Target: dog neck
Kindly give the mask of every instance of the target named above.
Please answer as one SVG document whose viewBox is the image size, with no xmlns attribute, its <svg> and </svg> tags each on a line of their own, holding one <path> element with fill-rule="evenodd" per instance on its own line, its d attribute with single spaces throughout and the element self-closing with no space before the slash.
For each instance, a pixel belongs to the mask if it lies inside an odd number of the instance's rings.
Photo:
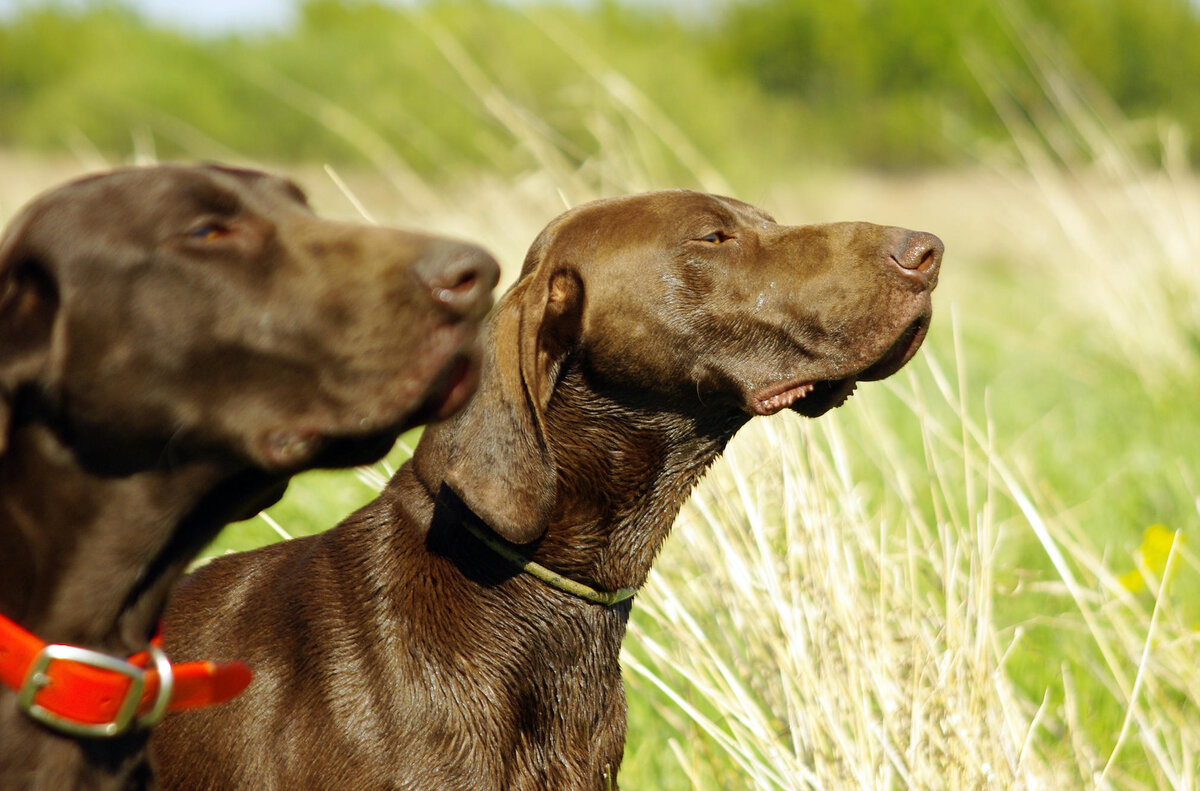
<svg viewBox="0 0 1200 791">
<path fill-rule="evenodd" d="M 543 536 L 529 545 L 515 548 L 525 557 L 569 579 L 603 592 L 642 586 L 661 547 L 692 488 L 749 416 L 741 412 L 691 405 L 666 410 L 644 399 L 601 393 L 579 369 L 565 372 L 545 413 L 545 429 L 557 471 L 552 518 Z M 438 498 L 446 498 L 440 478 L 447 461 L 443 452 L 454 440 L 442 434 L 432 443 L 421 442 L 413 463 L 430 508 Z M 513 570 L 512 561 L 487 550 L 494 564 Z M 450 520 L 463 519 L 457 507 L 444 510 Z M 586 439 L 578 436 L 578 426 L 587 426 Z M 464 530 L 461 541 L 478 542 Z"/>
<path fill-rule="evenodd" d="M 604 393 L 586 382 L 583 373 L 571 372 L 561 381 L 547 411 L 546 424 L 558 470 L 554 515 L 545 535 L 532 554 L 533 559 L 568 576 L 603 589 L 641 587 L 682 506 L 700 478 L 749 416 L 692 405 L 665 409 L 650 401 Z M 579 442 L 569 427 L 588 426 L 587 442 Z"/>
<path fill-rule="evenodd" d="M 231 475 L 214 461 L 179 462 L 168 467 L 98 474 L 53 431 L 36 422 L 14 427 L 6 453 L 0 459 L 0 611 L 48 642 L 67 643 L 122 656 L 143 650 L 155 629 L 169 591 L 192 557 L 222 526 L 252 488 L 243 475 Z"/>
<path fill-rule="evenodd" d="M 455 617 L 420 619 L 423 629 L 401 631 L 387 640 L 422 658 L 423 665 L 451 674 L 468 667 L 475 684 L 491 684 L 522 701 L 518 707 L 502 694 L 479 714 L 481 733 L 502 733 L 518 718 L 528 734 L 513 745 L 512 763 L 540 766 L 549 752 L 562 758 L 554 776 L 537 776 L 532 786 L 607 789 L 603 771 L 615 772 L 621 761 L 625 732 L 625 705 L 619 659 L 632 601 L 606 606 L 569 594 L 521 571 L 463 528 L 467 520 L 489 529 L 443 481 L 454 427 L 449 425 L 423 439 L 413 460 L 394 477 L 384 497 L 386 513 L 354 527 L 375 534 L 382 521 L 398 528 L 380 550 L 379 565 L 398 569 L 394 583 L 387 585 L 394 624 L 413 623 L 412 613 L 453 609 Z M 662 409 L 613 395 L 600 395 L 579 376 L 569 372 L 560 382 L 544 418 L 557 468 L 556 497 L 546 534 L 528 545 L 513 547 L 553 571 L 603 591 L 641 586 L 689 491 L 747 417 Z"/>
</svg>

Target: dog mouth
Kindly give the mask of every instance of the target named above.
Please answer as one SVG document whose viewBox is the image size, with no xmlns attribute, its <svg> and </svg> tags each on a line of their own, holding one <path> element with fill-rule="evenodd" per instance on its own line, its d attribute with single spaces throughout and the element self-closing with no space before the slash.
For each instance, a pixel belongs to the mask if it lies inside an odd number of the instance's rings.
<svg viewBox="0 0 1200 791">
<path fill-rule="evenodd" d="M 458 351 L 450 355 L 446 363 L 428 388 L 424 401 L 406 421 L 413 426 L 423 423 L 443 421 L 458 412 L 474 394 L 480 378 L 481 352 L 477 338 L 472 337 L 469 341 L 464 342 Z"/>
<path fill-rule="evenodd" d="M 262 444 L 267 468 L 279 470 L 293 470 L 305 467 L 348 467 L 372 463 L 386 454 L 400 434 L 423 424 L 445 420 L 463 407 L 474 393 L 479 382 L 482 355 L 476 329 L 467 327 L 445 327 L 430 335 L 417 357 L 425 362 L 417 372 L 406 375 L 398 390 L 380 396 L 366 414 L 352 415 L 332 425 L 284 428 L 270 433 Z"/>
<path fill-rule="evenodd" d="M 788 380 L 771 385 L 750 395 L 750 410 L 756 415 L 772 415 L 786 408 L 808 417 L 816 417 L 845 403 L 855 390 L 859 381 L 877 381 L 893 375 L 912 359 L 922 344 L 929 327 L 930 317 L 927 313 L 920 316 L 902 331 L 882 355 L 864 369 L 847 377 L 827 380 Z"/>
<path fill-rule="evenodd" d="M 878 381 L 893 375 L 909 362 L 922 345 L 930 324 L 930 316 L 924 313 L 904 330 L 878 360 L 854 378 L 859 381 Z"/>
<path fill-rule="evenodd" d="M 857 380 L 852 377 L 843 379 L 818 381 L 814 382 L 786 382 L 777 384 L 758 394 L 752 396 L 751 406 L 753 414 L 762 416 L 773 415 L 787 408 L 809 417 L 815 417 L 844 403 L 856 388 Z"/>
<path fill-rule="evenodd" d="M 442 421 L 452 416 L 467 403 L 476 390 L 480 377 L 482 351 L 476 326 L 467 324 L 456 324 L 442 327 L 429 334 L 416 357 L 423 362 L 419 368 L 408 372 L 403 393 L 387 400 L 392 404 L 391 415 L 384 420 L 384 430 L 399 433 L 427 423 Z"/>
</svg>

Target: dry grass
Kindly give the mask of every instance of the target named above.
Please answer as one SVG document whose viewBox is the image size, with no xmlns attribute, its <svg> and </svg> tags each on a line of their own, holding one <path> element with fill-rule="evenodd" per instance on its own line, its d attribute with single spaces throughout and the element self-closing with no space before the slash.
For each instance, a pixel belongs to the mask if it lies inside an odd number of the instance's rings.
<svg viewBox="0 0 1200 791">
<path fill-rule="evenodd" d="M 1018 17 L 1010 6 L 1019 35 L 1013 37 L 1023 49 L 1030 73 L 1041 82 L 1047 108 L 1035 115 L 1013 102 L 1002 80 L 979 65 L 980 80 L 1009 129 L 1017 166 L 1006 172 L 1018 174 L 1026 197 L 1021 224 L 1037 232 L 1016 237 L 1013 251 L 1043 262 L 1053 254 L 1051 271 L 1065 295 L 1064 306 L 1103 333 L 1103 340 L 1153 391 L 1182 374 L 1193 376 L 1200 371 L 1200 268 L 1195 261 L 1200 245 L 1200 191 L 1186 154 L 1187 144 L 1183 129 L 1165 119 L 1153 125 L 1128 123 L 1109 98 L 1096 88 L 1060 48 L 1042 32 Z"/>
<path fill-rule="evenodd" d="M 665 701 L 665 709 L 633 720 L 630 743 L 653 758 L 633 760 L 622 778 L 629 788 L 878 789 L 1195 789 L 1200 775 L 1196 609 L 1179 595 L 1200 576 L 1194 543 L 1175 541 L 1157 560 L 1087 535 L 1080 507 L 1038 475 L 1047 460 L 1024 456 L 1020 446 L 1055 427 L 996 418 L 988 401 L 993 383 L 1037 357 L 1044 364 L 1136 379 L 1149 395 L 1196 375 L 1197 355 L 1189 345 L 1200 288 L 1195 221 L 1200 192 L 1194 178 L 1166 170 L 1116 174 L 1046 162 L 1034 167 L 891 178 L 830 173 L 747 197 L 792 222 L 858 218 L 937 231 L 949 249 L 930 346 L 906 372 L 887 383 L 864 385 L 848 406 L 816 422 L 781 417 L 753 422 L 687 505 L 648 589 L 640 596 L 626 656 L 633 698 Z M 546 171 L 512 184 L 488 178 L 438 189 L 436 200 L 403 194 L 387 178 L 315 168 L 292 169 L 325 214 L 417 227 L 474 239 L 495 250 L 512 277 L 530 240 L 569 201 L 591 197 L 586 179 L 564 188 Z M 93 161 L 41 161 L 1 155 L 0 220 L 35 192 L 99 164 Z M 1037 328 L 1007 321 L 1021 306 L 995 303 L 997 293 L 1054 308 Z M 1031 688 L 1022 668 L 1043 659 L 1059 669 L 1054 687 Z M 1195 462 L 1167 456 L 1157 463 L 1178 469 L 1182 489 L 1198 497 Z M 1014 568 L 1014 546 L 1038 546 L 1044 569 Z M 1112 473 L 1084 444 L 1079 463 L 1094 465 L 1099 479 Z M 1136 557 L 1147 588 L 1133 593 L 1127 581 Z M 1097 728 L 1097 698 L 1115 725 Z M 997 613 L 1047 607 L 1042 614 L 1014 618 Z M 995 292 L 997 278 L 1017 280 L 1016 289 Z M 340 514 L 321 514 L 311 519 L 326 527 Z M 1092 507 L 1104 508 L 1110 493 L 1098 491 Z M 968 342 L 952 338 L 950 316 Z"/>
<path fill-rule="evenodd" d="M 1200 410 L 1200 182 L 1182 159 L 1176 130 L 1131 128 L 1027 22 L 1009 19 L 1051 111 L 1035 124 L 985 64 L 975 66 L 1012 132 L 1007 156 L 964 171 L 897 176 L 815 172 L 738 195 L 793 223 L 859 219 L 936 231 L 948 248 L 933 330 L 921 356 L 896 378 L 863 386 L 847 406 L 815 422 L 788 415 L 754 422 L 737 438 L 685 508 L 647 588 L 639 595 L 625 657 L 633 710 L 623 786 L 634 789 L 1177 789 L 1200 789 L 1200 569 L 1195 540 L 1200 524 Z M 597 99 L 592 129 L 607 158 L 572 167 L 546 126 L 513 101 L 447 32 L 429 23 L 425 32 L 485 109 L 511 133 L 539 167 L 515 182 L 485 176 L 451 185 L 425 184 L 378 136 L 332 101 L 270 74 L 251 75 L 298 110 L 320 120 L 376 164 L 371 173 L 287 166 L 326 215 L 418 228 L 472 239 L 490 248 L 514 278 L 530 239 L 565 206 L 602 195 L 669 185 L 653 174 L 690 172 L 693 184 L 727 190 L 726 183 L 656 107 L 593 53 L 557 29 L 547 32 L 579 62 Z M 83 172 L 112 164 L 79 137 L 72 159 L 46 160 L 0 151 L 0 222 L 36 193 Z M 364 487 L 351 476 L 294 485 L 293 506 L 274 509 L 279 536 L 328 527 L 350 507 L 331 487 L 364 499 L 385 479 L 367 470 Z M 247 522 L 225 531 L 224 548 L 277 539 L 260 521 L 261 535 Z M 145 132 L 133 134 L 133 160 L 153 160 L 154 140 Z M 1160 510 L 1170 524 L 1136 539 Z M 1153 436 L 1116 431 L 1118 420 Z"/>
<path fill-rule="evenodd" d="M 643 597 L 625 658 L 637 688 L 661 690 L 697 724 L 711 746 L 706 751 L 674 746 L 697 788 L 812 789 L 1193 789 L 1200 769 L 1200 717 L 1189 697 L 1200 684 L 1196 663 L 1200 634 L 1182 613 L 1170 581 L 1200 572 L 1196 556 L 1177 540 L 1159 574 L 1145 572 L 1155 592 L 1152 600 L 1130 594 L 1072 520 L 1035 502 L 1012 459 L 996 451 L 993 434 L 962 415 L 966 399 L 927 353 L 919 371 L 857 398 L 857 405 L 812 423 L 790 417 L 756 422 L 739 437 L 685 508 L 668 551 Z M 995 615 L 999 598 L 1034 594 L 1054 600 L 1062 667 L 1084 655 L 1101 657 L 1091 670 L 1123 713 L 1123 728 L 1098 744 L 1069 677 L 1062 679 L 1066 699 L 1032 698 L 1018 688 L 1007 671 L 1013 656 L 1043 647 L 1027 645 L 1025 624 L 1005 625 Z M 999 549 L 1005 541 L 1027 540 L 1032 532 L 1052 559 L 1058 577 L 1018 586 Z M 915 459 L 883 416 L 890 399 L 908 406 L 921 431 L 923 454 Z M 863 485 L 864 462 L 885 489 Z M 728 762 L 739 768 L 731 782 Z"/>
<path fill-rule="evenodd" d="M 756 421 L 733 445 L 687 506 L 639 608 L 626 659 L 638 690 L 661 694 L 688 717 L 671 742 L 693 788 L 822 789 L 1196 789 L 1200 780 L 1200 608 L 1200 564 L 1194 548 L 1200 492 L 1193 444 L 1118 446 L 1105 436 L 1135 408 L 1194 436 L 1200 425 L 1195 396 L 1200 368 L 1200 189 L 1168 127 L 1156 162 L 1130 141 L 1129 127 L 1052 56 L 1053 49 L 1026 30 L 1031 70 L 1043 79 L 1054 118 L 1037 125 L 995 96 L 1013 131 L 1015 159 L 957 184 L 954 178 L 854 183 L 850 205 L 946 236 L 949 264 L 937 304 L 950 307 L 967 342 L 947 342 L 944 321 L 910 371 L 882 385 L 867 385 L 851 405 L 818 421 Z M 1177 523 L 1151 527 L 1132 553 L 1093 525 L 1098 513 L 1119 524 L 1120 480 L 1136 455 L 1149 456 L 1162 473 Z M 1055 459 L 1027 453 L 1088 424 L 1070 418 L 1088 412 L 1107 414 L 1108 425 L 1070 439 L 1068 464 L 1097 483 L 1078 501 L 1049 482 Z M 1006 392 L 1001 381 L 1025 367 L 1044 372 L 1029 379 L 1045 392 Z M 818 192 L 821 210 L 847 216 L 843 192 Z M 1053 393 L 1072 379 L 1085 401 L 1055 405 Z M 1029 568 L 1014 564 L 1032 546 L 1041 559 Z M 1029 399 L 1023 415 L 1000 395 Z M 969 392 L 967 381 L 983 381 L 982 392 Z"/>
<path fill-rule="evenodd" d="M 784 222 L 862 219 L 935 231 L 948 249 L 933 331 L 921 357 L 888 383 L 864 385 L 848 406 L 815 422 L 785 416 L 751 423 L 687 504 L 648 588 L 639 596 L 626 655 L 634 707 L 624 786 L 636 789 L 1180 789 L 1200 788 L 1200 607 L 1200 565 L 1195 550 L 1200 473 L 1193 447 L 1171 434 L 1200 431 L 1194 395 L 1200 376 L 1200 184 L 1175 153 L 1180 147 L 1167 132 L 1160 162 L 1148 162 L 1103 101 L 1083 91 L 1030 32 L 1029 58 L 1059 116 L 1051 126 L 1031 126 L 994 83 L 995 102 L 1010 121 L 1015 153 L 1006 166 L 898 177 L 820 172 L 739 196 L 770 209 Z M 288 167 L 323 213 L 468 237 L 494 250 L 511 280 L 532 237 L 565 206 L 600 195 L 654 186 L 674 128 L 585 50 L 576 55 L 611 103 L 596 112 L 596 134 L 609 142 L 612 160 L 566 170 L 552 140 L 438 29 L 428 31 L 481 101 L 534 154 L 541 167 L 513 183 L 486 176 L 452 185 L 422 184 L 387 151 L 377 151 L 378 172 L 338 172 L 326 167 Z M 107 163 L 81 139 L 74 159 L 53 161 L 0 152 L 0 221 L 39 190 Z M 1175 520 L 1136 546 L 1145 524 L 1122 510 L 1148 479 L 1128 473 L 1143 464 L 1167 480 L 1153 500 Z M 282 94 L 369 148 L 374 137 L 328 101 L 292 86 Z M 345 513 L 318 497 L 277 515 L 282 535 L 327 527 Z M 1108 440 L 1103 420 L 1130 420 L 1139 409 L 1157 439 L 1129 447 L 1129 433 Z M 685 161 L 697 184 L 723 182 L 687 147 Z M 348 476 L 334 484 L 366 497 L 383 479 L 369 475 L 366 488 Z M 153 141 L 140 136 L 134 150 L 152 159 Z M 297 495 L 326 491 L 301 482 Z"/>
<path fill-rule="evenodd" d="M 1112 174 L 1048 161 L 1016 171 L 986 170 L 895 178 L 830 174 L 749 197 L 791 222 L 859 218 L 934 230 L 946 239 L 949 252 L 930 348 L 896 381 L 864 386 L 849 406 L 819 421 L 758 420 L 737 440 L 686 508 L 638 609 L 626 659 L 636 695 L 664 695 L 672 709 L 650 724 L 634 720 L 632 739 L 650 745 L 673 745 L 692 788 L 816 789 L 909 788 L 1195 788 L 1200 770 L 1200 719 L 1192 697 L 1200 686 L 1195 615 L 1172 592 L 1200 572 L 1192 545 L 1175 541 L 1163 562 L 1142 564 L 1149 590 L 1134 594 L 1121 584 L 1130 556 L 1087 537 L 1078 512 L 1036 477 L 1039 462 L 1014 451 L 1019 436 L 1045 429 L 995 425 L 983 394 L 965 391 L 971 351 L 954 353 L 947 318 L 954 313 L 961 328 L 1046 355 L 1025 326 L 1001 326 L 1010 306 L 985 305 L 996 272 L 1023 279 L 1056 309 L 1053 334 L 1098 334 L 1063 353 L 1063 368 L 1107 366 L 1112 376 L 1134 375 L 1153 393 L 1175 372 L 1195 370 L 1197 355 L 1189 343 L 1200 293 L 1196 221 L 1200 190 L 1193 178 L 1167 170 Z M 438 190 L 436 200 L 406 195 L 375 174 L 293 169 L 323 213 L 417 227 L 475 239 L 496 250 L 511 278 L 529 241 L 569 200 L 552 175 L 540 171 L 515 184 L 487 178 Z M 0 219 L 40 189 L 101 164 L 91 160 L 41 161 L 1 155 Z M 1068 646 L 1048 649 L 1028 637 L 1036 624 L 997 618 L 998 606 L 1026 595 L 1055 604 L 1045 619 Z M 1030 693 L 1011 673 L 1020 656 L 1031 653 L 1062 665 L 1061 687 Z M 1083 671 L 1118 713 L 1118 727 L 1098 736 L 1090 724 L 1095 695 L 1077 694 Z M 1053 575 L 1011 569 L 1006 545 L 1039 544 Z M 646 789 L 658 782 L 626 773 L 627 786 Z M 1195 498 L 1194 464 L 1182 463 L 1183 475 Z M 959 373 L 946 374 L 937 365 L 939 348 Z M 569 186 L 575 199 L 590 197 L 582 181 Z M 999 371 L 974 371 L 986 385 Z"/>
</svg>

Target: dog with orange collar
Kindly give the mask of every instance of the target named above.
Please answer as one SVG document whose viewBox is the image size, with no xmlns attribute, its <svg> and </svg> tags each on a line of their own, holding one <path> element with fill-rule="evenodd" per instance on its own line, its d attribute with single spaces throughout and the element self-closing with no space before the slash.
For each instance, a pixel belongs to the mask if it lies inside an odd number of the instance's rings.
<svg viewBox="0 0 1200 791">
<path fill-rule="evenodd" d="M 292 474 L 307 468 L 349 466 L 379 459 L 403 429 L 452 414 L 469 398 L 478 376 L 477 330 L 499 274 L 494 260 L 480 248 L 431 236 L 320 219 L 294 183 L 265 173 L 212 166 L 167 165 L 114 171 L 73 182 L 32 201 L 0 236 L 0 789 L 134 789 L 154 786 L 146 730 L 167 712 L 228 700 L 250 682 L 250 671 L 239 662 L 172 664 L 152 638 L 171 587 L 198 551 L 227 523 L 251 516 L 281 496 Z"/>
</svg>

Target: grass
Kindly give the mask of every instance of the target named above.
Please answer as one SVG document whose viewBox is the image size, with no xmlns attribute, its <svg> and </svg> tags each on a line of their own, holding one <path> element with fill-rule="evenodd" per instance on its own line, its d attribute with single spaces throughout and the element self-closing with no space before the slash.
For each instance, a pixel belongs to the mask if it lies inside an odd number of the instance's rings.
<svg viewBox="0 0 1200 791">
<path fill-rule="evenodd" d="M 693 788 L 811 789 L 1066 788 L 1192 788 L 1197 777 L 1200 719 L 1188 694 L 1198 683 L 1195 656 L 1200 644 L 1194 595 L 1200 567 L 1186 540 L 1162 541 L 1151 552 L 1107 562 L 1071 515 L 1042 503 L 990 420 L 979 426 L 965 413 L 971 394 L 928 351 L 907 375 L 854 396 L 860 402 L 813 423 L 789 417 L 755 423 L 740 436 L 686 507 L 640 606 L 625 656 L 634 690 L 666 697 L 660 705 L 685 712 L 710 751 L 684 755 Z M 1005 560 L 1014 544 L 1034 544 L 1047 556 L 1051 570 L 1015 567 Z M 1020 677 L 1035 662 L 1050 665 L 1057 677 L 1031 694 Z M 896 407 L 921 429 L 915 448 L 894 429 Z M 1114 568 L 1139 568 L 1144 589 L 1121 579 Z"/>
<path fill-rule="evenodd" d="M 1194 370 L 1180 364 L 1175 376 L 1150 376 L 1148 364 L 1105 340 L 1120 322 L 1137 324 L 1090 278 L 1098 264 L 1076 251 L 1031 175 L 979 172 L 891 179 L 852 176 L 755 197 L 785 221 L 864 218 L 931 229 L 944 236 L 949 250 L 931 338 L 913 365 L 888 382 L 864 385 L 845 407 L 815 422 L 780 417 L 752 422 L 689 502 L 637 607 L 626 652 L 631 734 L 621 783 L 630 789 L 919 788 L 1194 788 L 1200 769 L 1200 715 L 1196 710 L 1200 575 L 1196 552 L 1200 468 L 1193 444 L 1200 431 Z M 527 240 L 562 207 L 560 197 L 536 177 L 510 191 L 484 179 L 425 215 L 394 198 L 369 175 L 346 173 L 342 183 L 380 220 L 468 235 L 496 249 L 511 276 Z M 303 475 L 269 515 L 292 535 L 320 531 L 370 497 L 388 471 L 382 464 L 366 482 L 352 472 Z M 352 216 L 357 211 L 334 181 L 318 170 L 298 173 L 324 212 Z M 231 525 L 211 551 L 243 549 L 279 538 L 264 519 Z M 1165 553 L 1144 532 L 1159 522 L 1183 537 Z M 1114 234 L 1143 215 L 1138 205 L 1101 231 Z M 1107 180 L 1109 195 L 1138 192 L 1119 180 Z M 1085 183 L 1064 185 L 1065 194 L 1096 195 Z M 10 211 L 20 200 L 6 195 L 0 205 Z M 1172 187 L 1194 196 L 1195 181 Z"/>
<path fill-rule="evenodd" d="M 1125 125 L 1032 35 L 1022 39 L 1058 116 L 1035 124 L 995 95 L 1013 134 L 1017 159 L 974 182 L 974 196 L 944 194 L 946 207 L 964 199 L 970 217 L 931 227 L 951 239 L 942 297 L 953 321 L 939 324 L 921 358 L 890 382 L 863 387 L 854 402 L 820 421 L 760 420 L 740 436 L 685 509 L 638 610 L 625 656 L 635 693 L 653 699 L 676 729 L 655 742 L 673 749 L 689 788 L 817 789 L 898 788 L 1193 789 L 1200 777 L 1200 669 L 1200 564 L 1195 547 L 1200 501 L 1196 440 L 1200 435 L 1200 350 L 1197 181 L 1164 140 L 1162 161 L 1148 162 L 1122 141 Z"/>
<path fill-rule="evenodd" d="M 1153 347 L 1162 322 L 1147 325 L 1147 337 L 1112 342 L 1118 327 L 1136 327 L 1136 301 L 1115 299 L 1094 276 L 1099 265 L 1064 234 L 1056 201 L 1131 195 L 1129 215 L 1106 214 L 1096 233 L 1117 235 L 1144 217 L 1140 184 L 1060 169 L 1061 189 L 1048 199 L 1042 176 L 1008 171 L 929 175 L 908 180 L 847 177 L 839 188 L 815 179 L 808 189 L 766 196 L 781 220 L 860 217 L 936 230 L 948 240 L 948 257 L 928 346 L 909 368 L 888 382 L 864 385 L 847 406 L 815 422 L 782 417 L 752 422 L 686 507 L 648 588 L 639 596 L 626 653 L 631 735 L 621 782 L 631 789 L 918 788 L 1191 789 L 1200 773 L 1200 720 L 1193 693 L 1200 685 L 1200 567 L 1195 550 L 1200 492 L 1195 363 L 1142 359 L 1128 350 Z M 304 478 L 272 514 L 296 534 L 322 529 L 373 491 L 349 474 L 325 473 Z M 532 228 L 557 212 L 556 199 L 522 206 L 506 223 L 487 200 L 473 206 L 479 228 Z M 1157 277 L 1156 261 L 1173 274 L 1175 261 L 1144 255 L 1139 271 L 1145 280 Z M 220 550 L 231 545 L 247 524 L 227 530 Z M 1171 189 L 1196 195 L 1197 183 L 1181 179 Z M 511 269 L 521 258 L 515 247 L 501 258 Z"/>
<path fill-rule="evenodd" d="M 1200 183 L 1182 160 L 1169 127 L 1154 161 L 1126 142 L 1129 127 L 1031 32 L 1021 39 L 1057 116 L 1036 122 L 1009 101 L 1003 80 L 978 69 L 1010 128 L 1014 146 L 968 171 L 885 177 L 851 173 L 814 173 L 802 182 L 741 192 L 787 222 L 862 219 L 935 231 L 947 241 L 947 257 L 927 347 L 907 369 L 886 382 L 863 385 L 848 405 L 814 422 L 783 416 L 751 423 L 689 501 L 646 589 L 638 597 L 625 655 L 631 729 L 621 784 L 630 789 L 1195 789 L 1200 781 L 1200 561 L 1197 548 L 1200 523 L 1200 266 Z M 480 98 L 536 156 L 540 166 L 514 182 L 483 175 L 446 185 L 398 183 L 395 174 L 292 167 L 320 211 L 469 237 L 494 250 L 512 278 L 530 239 L 567 203 L 629 188 L 660 185 L 650 174 L 687 170 L 697 184 L 718 178 L 701 159 L 655 164 L 672 133 L 643 96 L 623 91 L 583 47 L 574 49 L 584 71 L 617 87 L 595 114 L 595 132 L 615 158 L 567 169 L 529 116 L 435 30 L 431 32 Z M 291 535 L 322 530 L 370 497 L 407 453 L 403 447 L 369 471 L 305 474 L 267 517 Z M 3 154 L 0 216 L 80 166 Z M 280 537 L 265 518 L 230 526 L 210 552 L 253 547 Z M 332 112 L 321 98 L 295 92 L 295 104 Z"/>
</svg>

